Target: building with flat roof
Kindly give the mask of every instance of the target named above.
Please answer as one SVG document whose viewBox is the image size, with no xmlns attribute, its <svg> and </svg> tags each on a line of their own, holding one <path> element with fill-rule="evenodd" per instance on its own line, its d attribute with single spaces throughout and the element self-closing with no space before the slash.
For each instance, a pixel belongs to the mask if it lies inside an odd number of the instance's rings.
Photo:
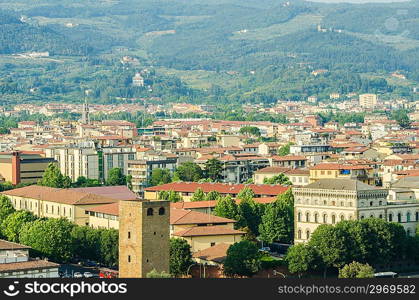
<svg viewBox="0 0 419 300">
<path fill-rule="evenodd" d="M 27 152 L 13 151 L 15 152 L 0 153 L 0 182 L 10 182 L 15 185 L 22 183 L 35 183 L 42 178 L 46 168 L 47 168 L 50 163 L 57 163 L 53 158 L 47 158 L 43 157 L 41 153 L 32 151 L 33 152 Z"/>
<path fill-rule="evenodd" d="M 359 103 L 361 107 L 366 108 L 372 109 L 373 108 L 377 105 L 378 102 L 376 94 L 363 94 L 359 95 Z"/>
</svg>

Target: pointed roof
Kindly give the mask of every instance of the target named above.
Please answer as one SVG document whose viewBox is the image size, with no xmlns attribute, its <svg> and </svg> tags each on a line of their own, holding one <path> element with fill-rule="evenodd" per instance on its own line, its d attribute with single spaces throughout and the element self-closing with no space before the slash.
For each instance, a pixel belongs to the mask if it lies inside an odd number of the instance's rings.
<svg viewBox="0 0 419 300">
<path fill-rule="evenodd" d="M 204 249 L 193 254 L 193 257 L 196 258 L 202 259 L 208 261 L 212 261 L 220 263 L 222 263 L 225 259 L 227 255 L 227 251 L 231 245 L 229 244 L 224 243 L 220 243 L 208 248 Z"/>
<path fill-rule="evenodd" d="M 3 192 L 1 193 L 7 196 L 14 196 L 34 199 L 65 204 L 76 205 L 102 204 L 113 203 L 118 201 L 118 200 L 100 195 L 88 193 L 78 192 L 71 189 L 61 189 L 35 185 L 33 185 L 24 187 Z"/>
<path fill-rule="evenodd" d="M 195 211 L 180 209 L 171 209 L 170 214 L 170 225 L 193 224 L 205 224 L 228 223 L 234 223 L 237 221 L 229 219 L 208 214 L 202 213 Z"/>
</svg>

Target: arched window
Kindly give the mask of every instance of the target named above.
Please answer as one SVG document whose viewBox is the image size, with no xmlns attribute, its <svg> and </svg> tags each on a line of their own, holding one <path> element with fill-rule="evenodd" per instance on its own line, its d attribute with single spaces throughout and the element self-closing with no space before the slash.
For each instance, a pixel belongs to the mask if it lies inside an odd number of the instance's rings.
<svg viewBox="0 0 419 300">
<path fill-rule="evenodd" d="M 301 212 L 298 212 L 298 219 L 297 217 L 299 223 L 300 221 L 301 223 Z"/>
<path fill-rule="evenodd" d="M 302 238 L 302 234 L 301 230 L 298 230 L 297 237 L 298 235 L 298 239 L 301 239 Z"/>
<path fill-rule="evenodd" d="M 323 214 L 323 223 L 327 223 L 327 214 Z"/>
<path fill-rule="evenodd" d="M 382 213 L 381 215 L 380 213 L 379 218 L 382 219 L 383 217 Z"/>
<path fill-rule="evenodd" d="M 153 208 L 148 208 L 147 211 L 147 216 L 152 216 L 153 214 Z"/>
<path fill-rule="evenodd" d="M 370 201 L 370 206 L 373 206 L 373 201 Z"/>
<path fill-rule="evenodd" d="M 341 215 L 340 217 L 340 221 L 344 221 L 345 219 L 344 215 Z"/>
<path fill-rule="evenodd" d="M 159 215 L 164 215 L 165 214 L 165 210 L 162 206 L 160 209 L 159 207 Z"/>
<path fill-rule="evenodd" d="M 383 202 L 381 201 L 379 201 L 379 205 L 381 206 Z"/>
<path fill-rule="evenodd" d="M 308 229 L 306 232 L 306 239 L 308 240 L 310 237 L 310 232 Z"/>
<path fill-rule="evenodd" d="M 388 216 L 388 221 L 391 222 L 393 221 L 393 214 L 390 213 Z"/>
<path fill-rule="evenodd" d="M 336 202 L 334 201 L 333 200 L 331 204 L 333 205 L 331 206 L 336 206 Z"/>
<path fill-rule="evenodd" d="M 397 218 L 398 218 L 398 222 L 401 223 L 402 221 L 402 217 L 401 213 L 398 213 Z"/>
<path fill-rule="evenodd" d="M 417 212 L 416 211 L 415 216 L 416 221 L 419 221 L 419 212 Z"/>
<path fill-rule="evenodd" d="M 317 223 L 318 223 L 318 213 L 315 213 L 314 218 L 314 222 Z"/>
<path fill-rule="evenodd" d="M 410 229 L 407 229 L 406 232 L 407 236 L 410 236 L 411 232 Z"/>
<path fill-rule="evenodd" d="M 372 213 L 369 218 L 374 218 L 374 215 Z"/>
<path fill-rule="evenodd" d="M 336 222 L 336 216 L 334 215 L 332 215 L 332 224 L 335 224 Z"/>
<path fill-rule="evenodd" d="M 411 216 L 410 212 L 407 212 L 406 218 L 406 222 L 410 222 L 411 220 Z"/>
<path fill-rule="evenodd" d="M 364 215 L 361 215 L 360 219 L 361 217 L 361 220 L 364 219 Z"/>
<path fill-rule="evenodd" d="M 308 211 L 306 214 L 306 222 L 310 222 L 310 215 Z"/>
</svg>

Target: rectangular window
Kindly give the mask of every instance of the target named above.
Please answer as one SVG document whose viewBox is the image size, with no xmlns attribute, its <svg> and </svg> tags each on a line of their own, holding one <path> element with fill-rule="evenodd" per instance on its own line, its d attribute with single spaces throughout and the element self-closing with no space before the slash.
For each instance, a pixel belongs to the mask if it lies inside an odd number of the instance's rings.
<svg viewBox="0 0 419 300">
<path fill-rule="evenodd" d="M 131 257 L 132 256 L 128 255 L 128 260 L 129 264 L 131 261 Z"/>
<path fill-rule="evenodd" d="M 128 233 L 128 239 L 132 238 L 131 237 L 131 233 L 129 231 Z"/>
</svg>

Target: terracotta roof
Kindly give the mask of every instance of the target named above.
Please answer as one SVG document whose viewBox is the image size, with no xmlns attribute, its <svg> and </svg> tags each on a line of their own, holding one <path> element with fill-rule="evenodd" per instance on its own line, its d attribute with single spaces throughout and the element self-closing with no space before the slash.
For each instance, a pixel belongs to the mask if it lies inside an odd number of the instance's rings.
<svg viewBox="0 0 419 300">
<path fill-rule="evenodd" d="M 184 182 L 174 182 L 157 186 L 151 187 L 145 189 L 146 192 L 156 191 L 168 191 L 187 192 L 191 193 L 195 192 L 198 188 L 202 188 L 203 192 L 207 193 L 211 191 L 216 191 L 222 194 L 237 194 L 246 187 L 248 187 L 252 189 L 255 195 L 276 196 L 283 193 L 287 191 L 289 187 L 279 185 L 253 184 L 237 184 L 215 183 L 206 183 Z"/>
<path fill-rule="evenodd" d="M 30 249 L 31 247 L 16 243 L 11 242 L 4 240 L 0 240 L 0 250 L 11 250 L 26 249 Z"/>
<path fill-rule="evenodd" d="M 208 261 L 213 261 L 218 263 L 222 263 L 225 259 L 227 254 L 227 251 L 231 245 L 229 244 L 224 243 L 220 243 L 208 248 L 204 249 L 193 254 L 193 257 Z"/>
<path fill-rule="evenodd" d="M 110 215 L 119 216 L 119 204 L 118 202 L 114 202 L 116 203 L 106 204 L 102 205 L 93 207 L 88 209 L 85 210 L 95 212 L 102 213 Z"/>
<path fill-rule="evenodd" d="M 266 167 L 261 169 L 260 169 L 255 172 L 255 174 L 269 174 L 273 173 L 277 174 L 284 173 L 292 169 L 284 167 Z"/>
<path fill-rule="evenodd" d="M 228 223 L 234 223 L 237 221 L 229 219 L 216 216 L 209 214 L 202 213 L 194 211 L 181 209 L 170 209 L 170 225 L 193 224 L 205 224 Z"/>
<path fill-rule="evenodd" d="M 43 260 L 30 260 L 25 262 L 5 263 L 0 264 L 0 273 L 3 272 L 19 271 L 28 270 L 33 270 L 49 268 L 58 268 L 60 264 L 58 264 Z"/>
<path fill-rule="evenodd" d="M 137 195 L 130 190 L 127 186 L 103 186 L 99 187 L 91 187 L 75 188 L 69 189 L 77 192 L 93 194 L 102 196 L 110 198 L 117 200 L 136 200 L 138 199 Z"/>
<path fill-rule="evenodd" d="M 225 235 L 241 235 L 245 234 L 245 232 L 220 226 L 195 226 L 197 227 L 193 227 L 174 233 L 175 236 L 185 237 L 200 236 L 204 236 Z"/>
<path fill-rule="evenodd" d="M 216 201 L 214 200 L 210 200 L 212 201 L 194 201 L 186 202 L 182 201 L 180 202 L 170 203 L 170 207 L 176 209 L 185 209 L 204 208 L 214 208 L 216 205 Z"/>
<path fill-rule="evenodd" d="M 312 170 L 337 170 L 348 169 L 352 170 L 361 169 L 372 169 L 372 167 L 363 165 L 345 165 L 337 163 L 321 163 L 309 169 Z"/>
<path fill-rule="evenodd" d="M 306 160 L 308 159 L 304 156 L 288 155 L 286 156 L 272 156 L 272 159 L 275 161 L 293 161 L 302 160 Z"/>
<path fill-rule="evenodd" d="M 53 188 L 42 186 L 33 185 L 24 187 L 3 192 L 1 193 L 7 196 L 15 196 L 19 197 L 35 199 L 52 202 L 74 205 L 99 204 L 112 203 L 118 201 L 111 198 L 93 194 L 87 193 L 77 192 L 71 189 L 63 189 Z"/>
</svg>

